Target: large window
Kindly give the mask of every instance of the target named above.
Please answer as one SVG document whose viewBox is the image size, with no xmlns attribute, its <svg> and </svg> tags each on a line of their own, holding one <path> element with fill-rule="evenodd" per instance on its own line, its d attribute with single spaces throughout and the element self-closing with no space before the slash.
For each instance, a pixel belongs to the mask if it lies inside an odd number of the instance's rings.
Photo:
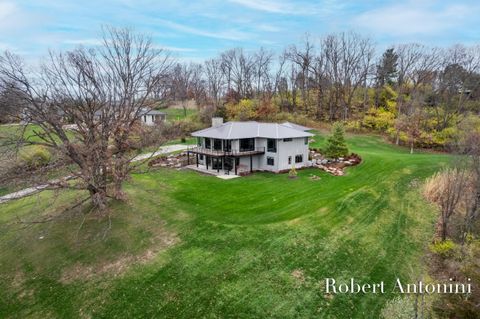
<svg viewBox="0 0 480 319">
<path fill-rule="evenodd" d="M 220 139 L 214 139 L 213 149 L 216 150 L 222 150 L 222 140 Z"/>
<path fill-rule="evenodd" d="M 288 165 L 291 165 L 292 163 L 292 157 L 290 156 L 288 156 Z"/>
<path fill-rule="evenodd" d="M 197 144 L 200 148 L 202 145 L 202 141 L 201 137 L 197 137 Z"/>
<path fill-rule="evenodd" d="M 295 163 L 302 163 L 303 161 L 303 155 L 296 155 L 295 158 Z"/>
<path fill-rule="evenodd" d="M 267 165 L 272 166 L 274 165 L 274 158 L 272 157 L 267 157 Z"/>
<path fill-rule="evenodd" d="M 275 139 L 267 139 L 267 151 L 269 152 L 276 153 L 277 149 L 276 144 L 277 144 Z"/>
<path fill-rule="evenodd" d="M 223 140 L 223 150 L 226 152 L 230 152 L 231 150 L 231 140 Z"/>
<path fill-rule="evenodd" d="M 305 139 L 304 144 L 307 145 L 308 145 L 309 140 L 308 137 L 305 137 Z"/>
<path fill-rule="evenodd" d="M 253 138 L 249 138 L 245 139 L 240 139 L 240 152 L 251 151 L 253 151 L 255 148 L 255 139 Z"/>
<path fill-rule="evenodd" d="M 205 138 L 205 148 L 207 149 L 211 149 L 211 139 L 209 138 Z"/>
</svg>

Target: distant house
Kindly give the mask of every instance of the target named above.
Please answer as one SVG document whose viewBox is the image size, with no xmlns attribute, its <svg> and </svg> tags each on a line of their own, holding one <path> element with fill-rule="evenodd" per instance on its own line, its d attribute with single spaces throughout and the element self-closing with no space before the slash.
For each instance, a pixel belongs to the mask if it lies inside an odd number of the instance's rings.
<svg viewBox="0 0 480 319">
<path fill-rule="evenodd" d="M 140 119 L 141 123 L 148 126 L 152 126 L 158 123 L 165 122 L 167 117 L 166 113 L 155 110 L 149 110 L 145 108 L 142 108 L 138 113 L 138 118 Z M 98 121 L 101 115 L 101 111 L 100 110 L 95 112 L 95 117 Z"/>
<path fill-rule="evenodd" d="M 290 122 L 280 124 L 276 123 L 264 123 L 252 121 L 244 122 L 229 122 L 223 123 L 223 119 L 215 117 L 212 121 L 212 127 L 191 133 L 193 137 L 197 137 L 197 146 L 188 150 L 189 154 L 194 154 L 197 159 L 197 165 L 203 165 L 206 170 L 222 170 L 228 173 L 232 170 L 236 175 L 240 171 L 265 171 L 280 172 L 289 170 L 293 166 L 300 168 L 307 165 L 309 150 L 308 146 L 309 138 L 314 135 L 306 131 L 310 129 Z"/>
<path fill-rule="evenodd" d="M 155 123 L 165 122 L 167 114 L 166 113 L 155 110 L 142 110 L 140 113 L 140 118 L 143 124 L 150 126 L 157 124 Z"/>
</svg>

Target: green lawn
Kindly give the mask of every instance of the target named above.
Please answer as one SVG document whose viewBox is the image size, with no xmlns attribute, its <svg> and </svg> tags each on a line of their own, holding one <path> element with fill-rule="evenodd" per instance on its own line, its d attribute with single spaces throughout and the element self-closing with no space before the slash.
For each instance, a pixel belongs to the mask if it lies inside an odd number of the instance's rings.
<svg viewBox="0 0 480 319">
<path fill-rule="evenodd" d="M 173 121 L 174 120 L 178 120 L 191 117 L 197 113 L 199 112 L 195 109 L 188 109 L 186 110 L 186 114 L 187 116 L 185 118 L 185 112 L 183 108 L 167 108 L 163 109 L 160 109 L 160 111 L 166 113 L 167 115 L 167 120 Z"/>
<path fill-rule="evenodd" d="M 121 318 L 269 318 L 377 318 L 380 310 L 391 295 L 367 295 L 329 296 L 324 293 L 323 284 L 326 277 L 345 279 L 352 277 L 362 281 L 392 281 L 397 277 L 407 279 L 422 273 L 422 256 L 432 234 L 435 212 L 419 195 L 419 182 L 449 162 L 447 155 L 423 153 L 410 155 L 407 150 L 386 144 L 379 137 L 353 136 L 347 139 L 352 150 L 364 158 L 362 165 L 349 169 L 345 177 L 333 177 L 315 169 L 300 170 L 298 180 L 289 180 L 286 174 L 257 173 L 251 176 L 226 181 L 192 172 L 162 169 L 134 176 L 127 186 L 129 202 L 112 204 L 112 219 L 84 218 L 77 212 L 51 222 L 29 225 L 18 224 L 18 220 L 38 219 L 54 212 L 80 194 L 64 193 L 57 197 L 47 191 L 37 198 L 26 199 L 0 206 L 0 317 Z M 321 146 L 324 138 L 316 137 L 315 146 Z M 320 175 L 321 180 L 310 180 L 310 174 Z"/>
</svg>

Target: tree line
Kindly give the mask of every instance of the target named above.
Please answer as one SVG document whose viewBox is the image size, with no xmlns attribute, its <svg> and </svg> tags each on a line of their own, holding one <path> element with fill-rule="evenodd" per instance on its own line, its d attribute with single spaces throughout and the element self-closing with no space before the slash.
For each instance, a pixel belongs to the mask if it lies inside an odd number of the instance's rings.
<svg viewBox="0 0 480 319">
<path fill-rule="evenodd" d="M 401 141 L 412 146 L 443 146 L 451 140 L 459 123 L 470 114 L 478 115 L 480 111 L 480 45 L 467 46 L 459 44 L 446 48 L 431 47 L 416 43 L 393 45 L 380 54 L 372 39 L 353 32 L 327 35 L 316 42 L 307 37 L 302 44 L 289 46 L 279 55 L 263 48 L 251 52 L 240 48 L 230 49 L 203 63 L 176 64 L 168 81 L 157 94 L 158 98 L 184 101 L 193 98 L 200 106 L 211 106 L 211 112 L 228 118 L 241 120 L 252 119 L 269 120 L 281 112 L 300 115 L 319 121 L 346 121 L 348 128 L 374 130 L 390 134 L 398 145 Z"/>
<path fill-rule="evenodd" d="M 168 91 L 163 95 L 178 99 L 193 98 L 200 104 L 210 103 L 219 106 L 230 96 L 240 99 L 262 98 L 267 100 L 277 95 L 282 110 L 294 111 L 301 110 L 311 112 L 318 120 L 347 120 L 355 116 L 358 111 L 365 110 L 369 105 L 366 89 L 373 88 L 377 89 L 387 85 L 399 92 L 399 113 L 407 112 L 412 103 L 405 100 L 405 96 L 414 97 L 427 93 L 434 96 L 426 96 L 432 106 L 443 106 L 440 104 L 450 104 L 451 110 L 464 111 L 468 100 L 479 97 L 480 63 L 480 45 L 466 46 L 459 44 L 446 48 L 437 48 L 415 43 L 394 45 L 377 57 L 377 49 L 372 40 L 352 32 L 328 35 L 314 44 L 308 37 L 302 45 L 293 45 L 287 48 L 278 56 L 264 48 L 254 51 L 247 51 L 241 48 L 228 50 L 203 63 L 177 64 L 173 70 Z M 374 102 L 377 107 L 381 104 L 377 91 Z M 429 92 L 421 92 L 428 87 Z"/>
</svg>

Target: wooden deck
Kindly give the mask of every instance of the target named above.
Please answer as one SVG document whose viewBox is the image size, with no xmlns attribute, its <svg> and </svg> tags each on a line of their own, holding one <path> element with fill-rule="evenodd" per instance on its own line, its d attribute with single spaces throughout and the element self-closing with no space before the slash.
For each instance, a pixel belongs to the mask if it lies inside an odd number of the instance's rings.
<svg viewBox="0 0 480 319">
<path fill-rule="evenodd" d="M 217 157 L 221 157 L 226 156 L 235 157 L 250 156 L 263 154 L 266 152 L 264 147 L 254 149 L 256 150 L 247 151 L 243 151 L 233 150 L 229 151 L 217 150 L 213 150 L 201 147 L 192 147 L 187 150 L 188 152 L 196 154 L 200 154 L 210 156 Z"/>
</svg>

